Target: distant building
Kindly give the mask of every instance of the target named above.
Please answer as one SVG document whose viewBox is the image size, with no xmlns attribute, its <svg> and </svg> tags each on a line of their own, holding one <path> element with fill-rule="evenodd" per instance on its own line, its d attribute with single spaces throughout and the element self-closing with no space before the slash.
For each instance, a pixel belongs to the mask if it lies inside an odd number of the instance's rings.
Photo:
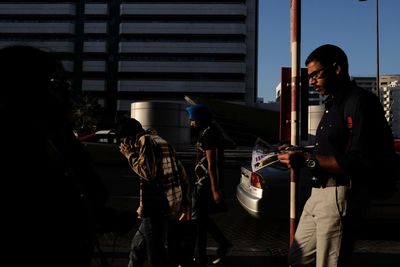
<svg viewBox="0 0 400 267">
<path fill-rule="evenodd" d="M 352 79 L 355 80 L 358 85 L 363 88 L 374 92 L 376 91 L 376 77 L 368 76 L 352 76 Z M 381 75 L 379 76 L 380 82 L 380 87 L 379 85 L 380 91 L 380 96 L 382 102 L 382 98 L 383 88 L 387 87 L 391 82 L 398 81 L 400 80 L 400 74 L 398 75 Z"/>
<path fill-rule="evenodd" d="M 132 102 L 152 100 L 163 101 L 184 101 L 183 95 L 194 95 L 251 104 L 257 101 L 257 43 L 258 21 L 258 0 L 212 1 L 193 0 L 189 1 L 145 1 L 103 0 L 95 1 L 41 1 L 37 3 L 30 1 L 0 2 L 0 47 L 15 44 L 28 44 L 55 51 L 61 56 L 68 72 L 73 74 L 73 84 L 75 89 L 84 91 L 99 98 L 101 104 L 106 108 L 108 120 L 113 122 L 118 114 L 129 111 Z"/>
<path fill-rule="evenodd" d="M 396 74 L 398 75 L 381 75 L 380 78 L 380 87 L 381 89 L 387 86 L 390 86 L 390 84 L 394 85 L 391 83 L 398 81 L 396 82 L 400 81 L 400 74 Z"/>
<path fill-rule="evenodd" d="M 353 76 L 351 77 L 357 84 L 357 85 L 365 89 L 370 91 L 375 92 L 376 84 L 376 77 L 368 76 Z"/>
<path fill-rule="evenodd" d="M 321 105 L 323 101 L 323 97 L 322 97 L 316 92 L 315 91 L 312 86 L 309 86 L 309 104 L 310 106 L 317 105 Z M 281 83 L 280 83 L 276 86 L 275 91 L 275 93 L 276 101 L 279 102 L 281 97 Z"/>
<path fill-rule="evenodd" d="M 380 75 L 380 92 L 379 96 L 385 112 L 385 116 L 388 122 L 392 129 L 393 133 L 396 137 L 400 137 L 400 75 Z M 376 87 L 376 77 L 353 77 L 357 84 L 365 89 L 374 91 Z"/>
<path fill-rule="evenodd" d="M 400 138 L 400 80 L 395 80 L 397 81 L 392 81 L 382 88 L 383 94 L 383 105 L 385 113 L 385 116 L 391 127 L 395 137 Z"/>
<path fill-rule="evenodd" d="M 324 104 L 323 103 L 324 98 L 319 95 L 314 89 L 312 86 L 309 86 L 309 105 L 311 106 Z"/>
<path fill-rule="evenodd" d="M 275 97 L 277 102 L 281 101 L 280 100 L 281 94 L 281 89 L 282 85 L 281 87 L 281 82 L 279 82 L 275 89 Z"/>
</svg>

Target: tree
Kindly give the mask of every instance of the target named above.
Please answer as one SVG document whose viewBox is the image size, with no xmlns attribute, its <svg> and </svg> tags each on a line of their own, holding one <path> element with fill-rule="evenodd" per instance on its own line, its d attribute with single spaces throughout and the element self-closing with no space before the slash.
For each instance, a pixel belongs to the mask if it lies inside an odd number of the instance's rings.
<svg viewBox="0 0 400 267">
<path fill-rule="evenodd" d="M 84 135 L 96 131 L 97 125 L 100 120 L 103 113 L 104 109 L 98 102 L 98 98 L 91 96 L 86 93 L 82 92 L 74 92 L 73 112 L 72 116 L 74 123 L 74 127 L 73 125 L 75 131 L 78 136 Z"/>
</svg>

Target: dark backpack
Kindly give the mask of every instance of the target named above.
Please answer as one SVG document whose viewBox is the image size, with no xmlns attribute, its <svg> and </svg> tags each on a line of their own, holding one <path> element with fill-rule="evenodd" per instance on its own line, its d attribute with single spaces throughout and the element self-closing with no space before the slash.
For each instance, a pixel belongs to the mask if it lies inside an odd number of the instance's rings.
<svg viewBox="0 0 400 267">
<path fill-rule="evenodd" d="M 395 153 L 394 143 L 392 149 L 387 146 L 382 146 L 382 150 L 379 155 L 376 155 L 383 164 L 372 164 L 371 171 L 377 175 L 373 179 L 368 181 L 369 196 L 370 200 L 380 200 L 390 198 L 398 191 L 397 183 L 400 179 L 400 154 Z M 365 89 L 358 88 L 362 91 L 358 92 L 356 91 L 348 95 L 343 106 L 343 118 L 348 131 L 348 141 L 347 148 L 348 150 L 351 146 L 353 119 L 355 116 L 355 109 L 362 94 L 367 92 L 361 92 Z M 394 138 L 389 133 L 386 138 Z M 384 131 L 384 129 L 375 129 L 378 131 Z"/>
</svg>

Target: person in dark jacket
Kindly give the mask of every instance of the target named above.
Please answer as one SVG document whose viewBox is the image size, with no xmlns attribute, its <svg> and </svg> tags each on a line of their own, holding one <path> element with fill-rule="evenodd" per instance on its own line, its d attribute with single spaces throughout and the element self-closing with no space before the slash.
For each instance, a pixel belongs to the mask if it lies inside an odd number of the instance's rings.
<svg viewBox="0 0 400 267">
<path fill-rule="evenodd" d="M 195 143 L 197 154 L 194 172 L 196 176 L 192 203 L 193 207 L 192 217 L 198 221 L 195 257 L 196 262 L 201 266 L 207 266 L 207 256 L 206 252 L 207 242 L 207 232 L 218 242 L 217 254 L 212 261 L 213 264 L 218 264 L 223 258 L 232 246 L 232 244 L 225 236 L 209 215 L 209 214 L 222 211 L 226 208 L 223 196 L 223 188 L 222 188 L 224 176 L 224 136 L 222 130 L 217 124 L 212 121 L 212 114 L 207 105 L 200 104 L 188 107 L 187 110 L 189 116 L 193 140 Z"/>
<path fill-rule="evenodd" d="M 388 175 L 383 173 L 384 169 L 376 166 L 385 166 L 388 155 L 394 153 L 393 136 L 384 115 L 383 110 L 378 98 L 370 91 L 365 90 L 359 87 L 350 79 L 348 61 L 346 54 L 342 49 L 335 45 L 327 44 L 317 48 L 307 57 L 306 62 L 309 82 L 320 95 L 326 97 L 325 104 L 325 111 L 317 129 L 313 153 L 289 151 L 282 152 L 278 157 L 280 161 L 292 168 L 307 167 L 313 175 L 313 186 L 311 195 L 305 204 L 289 254 L 289 262 L 291 266 L 307 265 L 315 262 L 317 267 L 330 266 L 344 266 L 349 263 L 357 227 L 368 205 L 369 194 L 374 193 L 370 189 L 379 184 L 380 175 Z"/>
<path fill-rule="evenodd" d="M 1 161 L 3 197 L 2 222 L 4 229 L 3 241 L 6 243 L 3 260 L 13 265 L 58 266 L 90 267 L 96 240 L 96 234 L 107 227 L 103 223 L 109 219 L 112 212 L 106 205 L 108 195 L 105 187 L 92 165 L 90 157 L 75 136 L 72 128 L 71 113 L 72 103 L 69 84 L 62 63 L 55 54 L 29 46 L 16 45 L 0 49 L 0 113 L 2 149 L 3 156 Z"/>
</svg>

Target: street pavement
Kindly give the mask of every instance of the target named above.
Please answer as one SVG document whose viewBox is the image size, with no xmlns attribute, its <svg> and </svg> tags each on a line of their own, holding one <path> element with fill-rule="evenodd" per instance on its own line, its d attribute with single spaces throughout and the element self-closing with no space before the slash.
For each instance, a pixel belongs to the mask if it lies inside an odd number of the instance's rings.
<svg viewBox="0 0 400 267">
<path fill-rule="evenodd" d="M 216 222 L 223 230 L 227 237 L 234 245 L 223 262 L 218 265 L 208 265 L 211 266 L 252 267 L 280 267 L 287 266 L 286 261 L 289 238 L 289 222 L 280 221 L 268 221 L 261 223 L 257 220 L 245 214 L 237 202 L 233 199 L 228 202 L 230 207 L 229 212 L 213 215 L 213 217 Z M 374 267 L 400 267 L 400 239 L 391 239 L 391 233 L 386 233 L 385 239 L 361 239 L 357 240 L 355 248 L 354 258 L 351 266 Z M 128 257 L 130 242 L 136 229 L 132 229 L 127 235 L 120 237 L 116 237 L 112 234 L 106 234 L 99 237 L 100 241 L 101 247 L 109 262 L 112 267 L 126 267 L 128 263 Z M 215 256 L 216 244 L 210 237 L 208 240 L 208 253 L 209 257 Z M 93 266 L 100 266 L 98 259 L 94 261 Z"/>
<path fill-rule="evenodd" d="M 240 167 L 244 159 L 249 158 L 249 152 L 232 155 L 227 161 L 228 168 L 225 176 L 231 178 L 230 185 L 225 189 L 229 210 L 225 213 L 213 215 L 215 221 L 234 245 L 223 262 L 218 265 L 208 265 L 211 266 L 252 267 L 280 267 L 287 266 L 286 262 L 289 240 L 289 218 L 285 220 L 261 220 L 253 218 L 247 214 L 237 201 L 235 196 L 236 186 L 239 180 Z M 366 225 L 363 230 L 364 235 L 357 240 L 354 253 L 354 258 L 351 266 L 374 267 L 400 267 L 400 241 L 398 227 L 400 221 L 385 221 L 386 223 Z M 125 163 L 116 167 L 101 164 L 99 170 L 112 194 L 110 205 L 119 209 L 136 210 L 138 183 Z M 135 227 L 127 234 L 118 238 L 111 233 L 99 236 L 100 246 L 110 266 L 115 267 L 127 267 L 130 242 L 136 230 Z M 215 253 L 217 244 L 209 237 L 208 246 L 208 254 L 211 258 Z M 99 257 L 94 257 L 93 267 L 100 266 Z M 384 208 L 378 210 L 380 218 L 385 215 Z"/>
</svg>

